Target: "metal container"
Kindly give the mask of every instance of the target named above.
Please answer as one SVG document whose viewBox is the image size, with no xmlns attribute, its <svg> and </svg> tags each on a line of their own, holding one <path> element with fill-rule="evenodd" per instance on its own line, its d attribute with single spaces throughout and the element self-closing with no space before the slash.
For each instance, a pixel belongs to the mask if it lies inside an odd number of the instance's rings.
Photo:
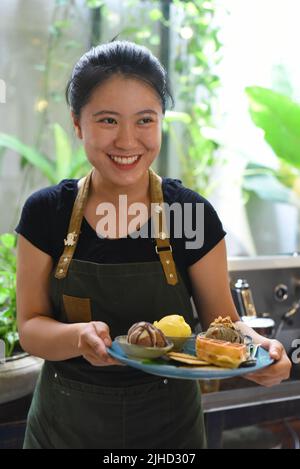
<svg viewBox="0 0 300 469">
<path fill-rule="evenodd" d="M 261 324 L 255 324 L 255 328 L 260 334 L 267 325 L 265 332 L 268 337 L 271 329 L 271 322 L 265 322 L 266 316 L 275 322 L 275 329 L 272 335 L 283 343 L 290 356 L 295 350 L 293 344 L 300 337 L 300 257 L 297 253 L 289 256 L 267 256 L 236 258 L 229 258 L 229 264 L 230 282 L 232 290 L 232 294 L 238 311 L 241 317 L 246 316 L 246 321 L 251 321 L 251 314 L 252 308 L 249 304 L 254 306 L 258 319 L 262 319 Z M 241 287 L 241 290 L 251 291 L 251 297 L 248 293 L 247 302 L 242 292 L 237 292 L 237 286 Z M 239 280 L 247 280 L 248 288 Z M 237 299 L 243 299 L 242 303 Z M 263 328 L 259 331 L 260 325 Z"/>
<path fill-rule="evenodd" d="M 238 279 L 232 286 L 233 297 L 239 312 L 242 317 L 256 317 L 257 315 L 252 293 L 248 281 L 245 279 Z"/>
</svg>

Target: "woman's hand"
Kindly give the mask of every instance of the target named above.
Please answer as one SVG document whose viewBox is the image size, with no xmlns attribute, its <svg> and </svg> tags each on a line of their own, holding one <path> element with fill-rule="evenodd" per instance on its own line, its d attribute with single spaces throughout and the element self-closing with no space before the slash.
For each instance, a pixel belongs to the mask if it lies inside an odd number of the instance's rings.
<svg viewBox="0 0 300 469">
<path fill-rule="evenodd" d="M 279 384 L 283 381 L 289 379 L 292 365 L 282 344 L 276 340 L 264 339 L 262 342 L 262 347 L 269 351 L 270 357 L 275 360 L 274 364 L 260 371 L 253 373 L 247 374 L 245 378 L 258 384 L 267 387 L 271 387 Z"/>
<path fill-rule="evenodd" d="M 123 365 L 113 358 L 107 353 L 106 348 L 111 346 L 112 342 L 108 325 L 103 322 L 94 321 L 84 324 L 79 333 L 78 348 L 81 355 L 93 366 L 100 366 Z"/>
</svg>

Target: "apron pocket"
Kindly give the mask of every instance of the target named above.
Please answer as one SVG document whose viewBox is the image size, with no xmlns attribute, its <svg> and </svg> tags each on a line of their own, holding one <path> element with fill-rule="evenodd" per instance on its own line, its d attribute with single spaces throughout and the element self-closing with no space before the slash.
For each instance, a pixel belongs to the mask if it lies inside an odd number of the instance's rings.
<svg viewBox="0 0 300 469">
<path fill-rule="evenodd" d="M 163 380 L 160 382 L 147 385 L 141 385 L 142 392 L 132 395 L 126 396 L 124 403 L 124 420 L 123 447 L 129 449 L 164 449 L 173 447 L 169 437 L 171 430 L 171 421 L 169 393 L 168 384 L 164 384 Z M 138 386 L 135 387 L 138 391 Z"/>
<path fill-rule="evenodd" d="M 52 384 L 55 403 L 55 413 L 53 417 L 52 441 L 56 449 L 117 449 L 122 447 L 122 402 L 120 398 L 91 391 L 92 386 L 81 383 L 81 390 L 75 389 L 71 384 L 70 386 L 58 383 Z M 67 383 L 67 379 L 62 380 Z"/>
<path fill-rule="evenodd" d="M 63 303 L 65 312 L 68 320 L 73 323 L 82 322 L 90 322 L 92 319 L 91 303 L 90 298 L 81 298 L 63 294 Z"/>
</svg>

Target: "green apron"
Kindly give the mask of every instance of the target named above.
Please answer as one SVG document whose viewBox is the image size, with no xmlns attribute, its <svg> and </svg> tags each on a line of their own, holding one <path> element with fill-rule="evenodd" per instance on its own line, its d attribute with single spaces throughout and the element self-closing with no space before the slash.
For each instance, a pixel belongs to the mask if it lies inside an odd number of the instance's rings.
<svg viewBox="0 0 300 469">
<path fill-rule="evenodd" d="M 126 366 L 94 367 L 81 357 L 57 362 L 45 361 L 36 386 L 28 418 L 24 444 L 24 449 L 64 449 L 202 449 L 206 445 L 199 384 L 195 381 L 171 379 L 154 376 Z M 155 226 L 155 247 L 159 260 L 154 262 L 115 264 L 100 264 L 73 259 L 80 232 L 84 209 L 88 196 L 91 172 L 84 180 L 78 192 L 74 205 L 64 251 L 51 276 L 50 283 L 50 295 L 55 319 L 64 323 L 98 321 L 106 322 L 109 326 L 112 339 L 118 335 L 126 334 L 132 324 L 141 320 L 151 322 L 169 314 L 182 314 L 189 323 L 194 323 L 193 311 L 188 291 L 175 265 L 165 223 L 165 216 L 162 204 L 163 198 L 160 179 L 150 168 L 149 172 L 151 202 L 155 204 L 152 216 Z"/>
</svg>

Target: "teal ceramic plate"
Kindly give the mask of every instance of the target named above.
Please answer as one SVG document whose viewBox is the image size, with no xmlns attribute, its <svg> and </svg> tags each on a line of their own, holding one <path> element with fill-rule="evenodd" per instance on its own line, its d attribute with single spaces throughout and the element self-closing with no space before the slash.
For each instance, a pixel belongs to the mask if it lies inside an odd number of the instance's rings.
<svg viewBox="0 0 300 469">
<path fill-rule="evenodd" d="M 167 361 L 163 358 L 149 360 L 151 359 L 138 359 L 128 358 L 127 356 L 118 343 L 114 341 L 111 348 L 107 349 L 109 354 L 124 364 L 148 373 L 159 376 L 180 379 L 189 379 L 193 380 L 204 379 L 224 379 L 241 376 L 258 371 L 271 365 L 273 361 L 270 357 L 268 352 L 262 348 L 259 348 L 256 357 L 256 365 L 248 368 L 228 369 L 207 366 L 203 367 L 198 367 L 185 365 L 171 361 Z M 192 341 L 188 341 L 183 350 L 183 352 L 195 355 L 195 339 Z"/>
</svg>

